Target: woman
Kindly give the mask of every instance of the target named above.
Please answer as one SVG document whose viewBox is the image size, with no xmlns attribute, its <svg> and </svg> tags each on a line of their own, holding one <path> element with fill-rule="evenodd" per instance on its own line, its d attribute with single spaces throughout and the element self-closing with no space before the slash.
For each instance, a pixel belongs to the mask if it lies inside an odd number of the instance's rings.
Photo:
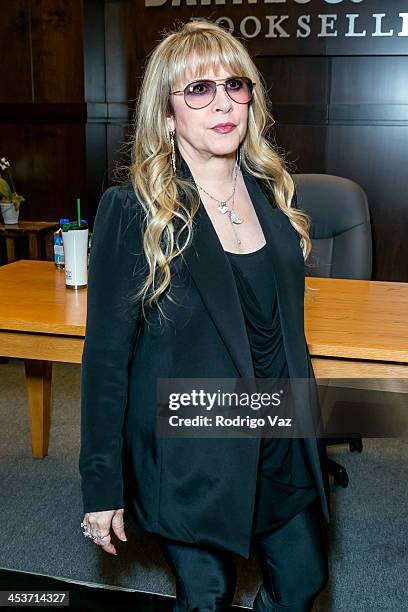
<svg viewBox="0 0 408 612">
<path fill-rule="evenodd" d="M 150 56 L 141 88 L 137 110 L 129 184 L 108 189 L 100 202 L 95 221 L 89 272 L 87 325 L 82 365 L 80 467 L 84 508 L 83 531 L 107 552 L 116 555 L 110 532 L 125 541 L 124 520 L 138 535 L 144 530 L 157 534 L 163 552 L 176 577 L 177 593 L 176 611 L 227 610 L 233 599 L 236 577 L 231 552 L 249 558 L 251 542 L 255 544 L 264 579 L 254 602 L 254 610 L 312 610 L 314 598 L 327 581 L 327 560 L 322 539 L 321 518 L 330 520 L 327 475 L 324 470 L 324 449 L 317 438 L 261 438 L 253 436 L 216 438 L 167 438 L 156 435 L 156 384 L 159 378 L 287 378 L 310 379 L 310 393 L 300 393 L 296 400 L 298 413 L 307 421 L 316 418 L 315 382 L 304 334 L 304 260 L 310 252 L 309 218 L 294 208 L 294 184 L 282 160 L 265 137 L 272 122 L 259 73 L 242 43 L 211 22 L 197 21 L 166 35 Z"/>
</svg>

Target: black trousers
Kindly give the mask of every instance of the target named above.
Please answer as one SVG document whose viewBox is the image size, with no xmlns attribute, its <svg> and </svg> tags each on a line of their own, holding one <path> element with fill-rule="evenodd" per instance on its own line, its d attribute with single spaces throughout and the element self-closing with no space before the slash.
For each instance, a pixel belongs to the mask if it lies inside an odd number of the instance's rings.
<svg viewBox="0 0 408 612">
<path fill-rule="evenodd" d="M 257 612 L 307 612 L 312 610 L 315 597 L 324 587 L 328 579 L 328 563 L 320 511 L 317 498 L 305 509 L 277 530 L 254 534 L 253 540 L 263 579 L 254 601 L 253 609 Z M 159 536 L 160 547 L 176 579 L 176 601 L 173 612 L 219 612 L 229 610 L 234 597 L 236 585 L 236 568 L 231 553 L 216 550 L 211 548 L 178 542 Z"/>
</svg>

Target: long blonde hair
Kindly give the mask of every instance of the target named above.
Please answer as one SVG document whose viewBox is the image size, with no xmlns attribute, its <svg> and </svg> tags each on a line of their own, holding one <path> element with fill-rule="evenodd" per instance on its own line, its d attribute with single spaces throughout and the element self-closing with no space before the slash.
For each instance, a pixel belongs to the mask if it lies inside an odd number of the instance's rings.
<svg viewBox="0 0 408 612">
<path fill-rule="evenodd" d="M 295 190 L 293 180 L 285 167 L 285 160 L 276 150 L 268 138 L 270 129 L 275 122 L 270 111 L 270 105 L 262 77 L 243 44 L 223 28 L 207 20 L 187 22 L 168 32 L 150 54 L 145 69 L 135 113 L 134 128 L 131 139 L 131 163 L 128 169 L 128 174 L 144 212 L 144 230 L 143 245 L 149 268 L 145 281 L 134 298 L 141 299 L 143 316 L 145 303 L 150 307 L 155 305 L 165 317 L 160 301 L 168 292 L 171 279 L 170 262 L 177 257 L 190 245 L 193 235 L 193 219 L 200 205 L 198 193 L 193 182 L 178 176 L 173 172 L 171 161 L 171 147 L 166 119 L 171 114 L 170 93 L 190 73 L 193 65 L 193 78 L 204 76 L 209 67 L 217 72 L 220 66 L 232 74 L 248 76 L 256 85 L 253 98 L 249 106 L 248 127 L 245 138 L 241 145 L 241 164 L 249 173 L 263 181 L 271 196 L 300 235 L 300 243 L 305 261 L 311 250 L 311 241 L 309 236 L 310 218 L 303 212 L 290 207 Z M 176 231 L 175 222 L 180 223 L 180 228 Z"/>
</svg>

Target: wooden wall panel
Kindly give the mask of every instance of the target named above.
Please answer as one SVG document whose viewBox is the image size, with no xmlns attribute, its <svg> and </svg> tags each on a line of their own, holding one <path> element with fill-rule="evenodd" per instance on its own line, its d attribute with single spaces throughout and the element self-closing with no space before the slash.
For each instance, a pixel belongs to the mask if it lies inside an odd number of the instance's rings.
<svg viewBox="0 0 408 612">
<path fill-rule="evenodd" d="M 292 124 L 282 123 L 278 121 L 274 129 L 276 146 L 286 159 L 288 169 L 292 174 L 299 173 L 312 173 L 327 172 L 326 166 L 327 162 L 327 131 L 325 127 L 318 125 Z"/>
<path fill-rule="evenodd" d="M 13 102 L 33 102 L 32 81 L 30 30 L 28 0 L 16 0 L 8 3 L 6 8 L 2 2 L 0 25 L 1 86 L 0 91 L 0 103 Z"/>
<path fill-rule="evenodd" d="M 7 148 L 7 156 L 15 162 L 15 174 L 18 179 L 18 190 L 27 200 L 21 204 L 20 216 L 22 220 L 31 220 L 54 221 L 66 216 L 72 218 L 76 216 L 76 198 L 80 197 L 84 201 L 83 216 L 87 213 L 85 205 L 86 196 L 85 187 L 85 170 L 86 166 L 85 153 L 84 126 L 80 124 L 22 124 L 5 124 L 1 125 L 0 150 Z"/>
<path fill-rule="evenodd" d="M 273 104 L 308 104 L 313 105 L 326 103 L 330 86 L 330 60 L 325 57 L 275 57 L 255 57 L 254 61 L 266 81 Z"/>
<path fill-rule="evenodd" d="M 327 173 L 337 174 L 354 180 L 361 185 L 367 194 L 371 216 L 374 245 L 374 278 L 378 280 L 408 281 L 408 244 L 406 238 L 408 227 L 408 185 L 406 165 L 408 140 L 408 127 L 377 125 L 356 126 L 331 125 L 328 132 L 328 160 Z"/>
<path fill-rule="evenodd" d="M 377 57 L 333 57 L 331 61 L 332 65 L 332 80 L 330 102 L 334 104 L 395 104 L 408 105 L 408 43 L 407 41 L 407 54 L 403 56 Z"/>
<path fill-rule="evenodd" d="M 20 220 L 57 220 L 63 216 L 75 216 L 75 197 L 81 197 L 83 216 L 87 215 L 87 177 L 85 127 L 87 114 L 84 99 L 83 8 L 82 0 L 18 0 L 11 2 L 3 3 L 0 24 L 0 48 L 2 60 L 2 86 L 0 90 L 0 154 L 11 160 L 17 191 L 27 199 L 21 206 Z"/>
<path fill-rule="evenodd" d="M 122 103 L 135 97 L 138 61 L 136 54 L 134 29 L 128 25 L 134 23 L 136 18 L 135 11 L 135 4 L 131 2 L 118 3 L 114 2 L 107 2 L 105 9 L 106 39 L 106 96 L 108 101 Z"/>
<path fill-rule="evenodd" d="M 34 97 L 35 102 L 81 102 L 84 98 L 83 38 L 83 12 L 82 1 L 48 0 L 38 0 L 30 3 L 31 9 L 32 53 L 33 71 Z"/>
<path fill-rule="evenodd" d="M 107 134 L 108 152 L 108 174 L 109 180 L 115 183 L 120 182 L 123 180 L 126 174 L 126 166 L 128 165 L 130 156 L 130 149 L 129 138 L 131 135 L 131 126 L 126 121 L 118 122 L 108 124 Z"/>
</svg>

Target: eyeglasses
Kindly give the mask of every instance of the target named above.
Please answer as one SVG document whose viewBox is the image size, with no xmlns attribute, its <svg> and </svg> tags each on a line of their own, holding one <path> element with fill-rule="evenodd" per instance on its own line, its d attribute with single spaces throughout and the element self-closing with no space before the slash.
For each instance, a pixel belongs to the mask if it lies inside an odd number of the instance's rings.
<svg viewBox="0 0 408 612">
<path fill-rule="evenodd" d="M 214 100 L 218 86 L 223 86 L 230 99 L 239 104 L 245 104 L 251 101 L 253 94 L 253 88 L 255 85 L 249 78 L 243 77 L 230 77 L 226 79 L 208 80 L 197 80 L 189 84 L 182 90 L 173 91 L 170 95 L 179 95 L 183 94 L 185 102 L 191 109 L 200 109 L 206 107 Z M 218 84 L 217 81 L 223 81 Z"/>
</svg>

